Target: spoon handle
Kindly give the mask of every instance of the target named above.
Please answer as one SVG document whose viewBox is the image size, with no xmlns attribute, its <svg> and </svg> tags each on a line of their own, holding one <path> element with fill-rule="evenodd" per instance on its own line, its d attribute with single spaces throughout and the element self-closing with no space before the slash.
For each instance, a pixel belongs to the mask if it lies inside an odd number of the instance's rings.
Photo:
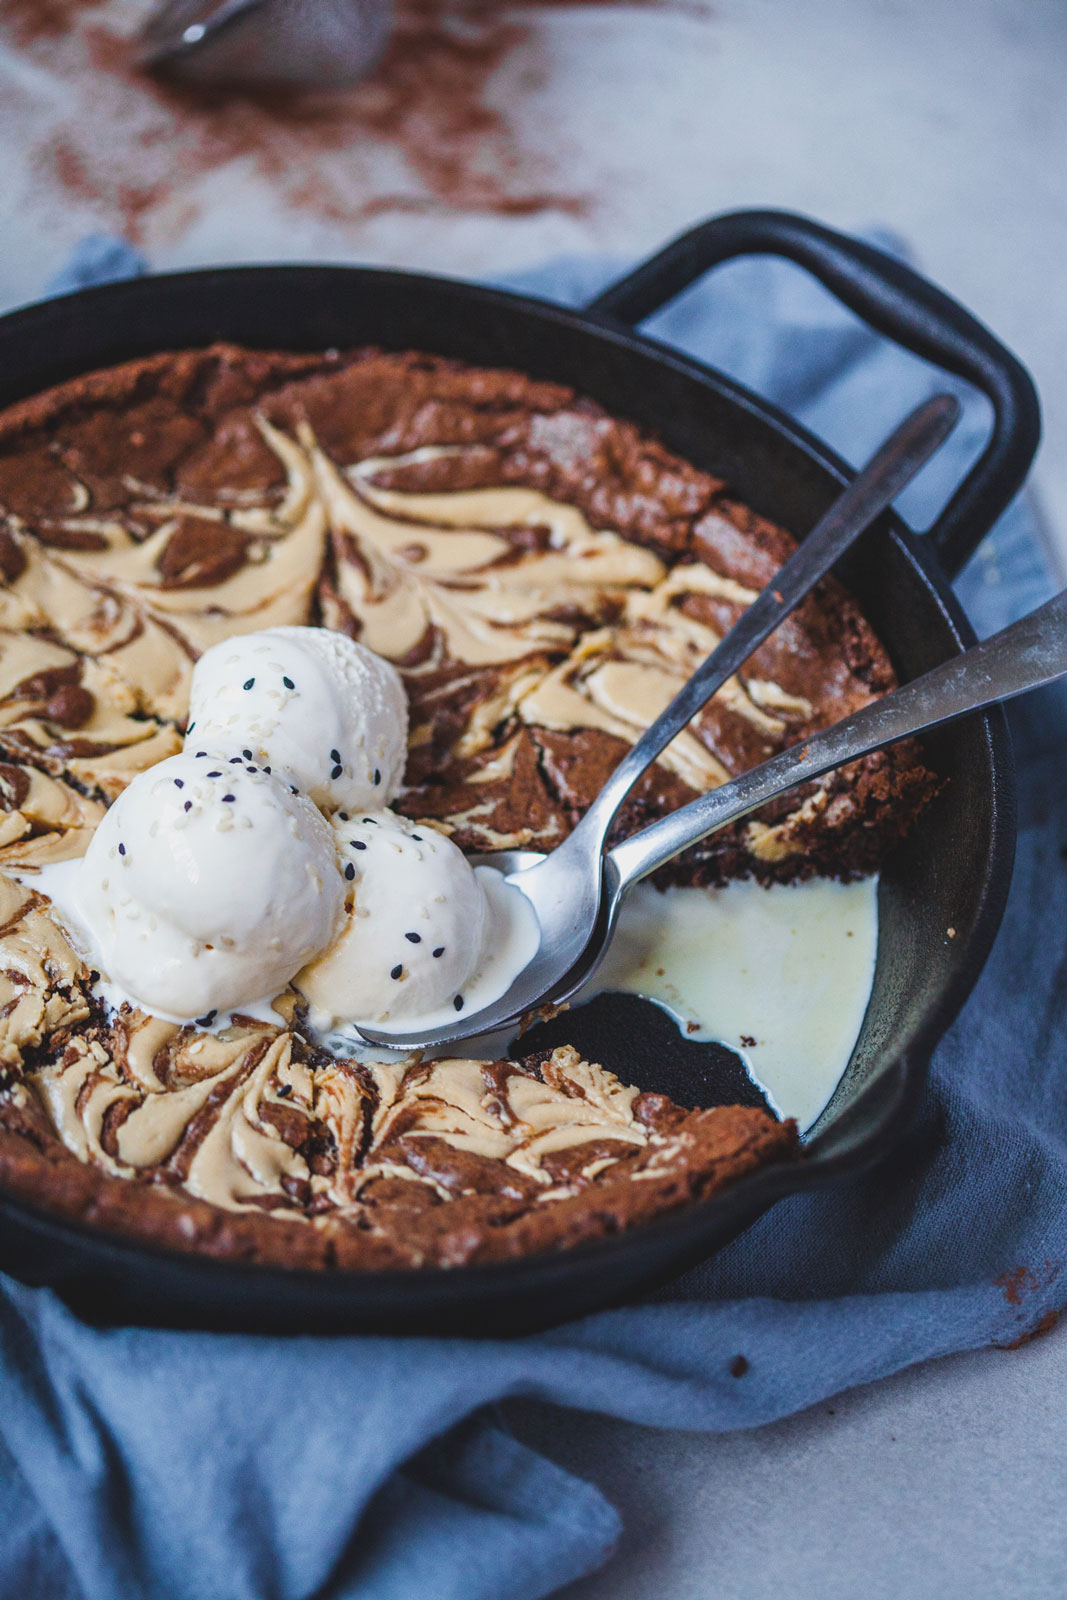
<svg viewBox="0 0 1067 1600">
<path fill-rule="evenodd" d="M 616 896 L 691 845 L 792 788 L 896 742 L 1045 685 L 1067 674 L 1067 589 L 1019 621 L 846 718 L 652 824 L 615 847 L 606 857 L 613 869 Z"/>
<path fill-rule="evenodd" d="M 645 731 L 612 774 L 565 846 L 599 855 L 618 810 L 639 778 L 673 739 L 827 573 L 839 557 L 908 484 L 953 429 L 959 414 L 959 403 L 949 394 L 938 394 L 915 409 L 886 440 L 656 720 Z"/>
</svg>

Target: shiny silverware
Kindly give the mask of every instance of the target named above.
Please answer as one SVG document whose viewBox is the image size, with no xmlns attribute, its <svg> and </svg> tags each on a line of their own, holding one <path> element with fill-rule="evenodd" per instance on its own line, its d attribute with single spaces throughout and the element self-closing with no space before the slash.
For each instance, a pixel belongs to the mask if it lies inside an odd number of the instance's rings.
<svg viewBox="0 0 1067 1600">
<path fill-rule="evenodd" d="M 149 67 L 208 84 L 332 88 L 355 82 L 372 70 L 385 48 L 392 20 L 392 0 L 166 0 L 151 13 L 141 33 L 142 61 Z"/>
<path fill-rule="evenodd" d="M 954 427 L 960 409 L 954 397 L 942 393 L 918 407 L 885 442 L 693 676 L 627 754 L 571 835 L 549 856 L 526 851 L 493 852 L 474 861 L 504 871 L 507 883 L 528 897 L 536 915 L 541 935 L 537 954 L 500 999 L 445 1026 L 405 1033 L 360 1027 L 366 1040 L 405 1049 L 432 1048 L 513 1025 L 542 1004 L 560 1002 L 581 986 L 571 978 L 580 969 L 583 979 L 600 963 L 624 890 L 657 865 L 753 806 L 729 811 L 731 796 L 748 792 L 749 773 L 658 823 L 603 857 L 609 831 L 626 797 L 651 763 L 831 568 L 837 560 L 915 476 Z M 693 809 L 715 798 L 719 807 L 703 831 L 694 831 L 704 814 Z M 638 871 L 640 845 L 651 833 L 653 864 Z M 792 778 L 773 789 L 776 795 L 802 779 Z"/>
</svg>

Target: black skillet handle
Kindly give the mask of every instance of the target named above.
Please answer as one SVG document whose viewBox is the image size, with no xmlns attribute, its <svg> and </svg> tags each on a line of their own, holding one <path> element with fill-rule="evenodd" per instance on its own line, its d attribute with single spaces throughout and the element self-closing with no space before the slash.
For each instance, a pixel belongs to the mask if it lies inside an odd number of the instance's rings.
<svg viewBox="0 0 1067 1600">
<path fill-rule="evenodd" d="M 716 265 L 739 256 L 769 254 L 790 259 L 807 270 L 872 328 L 941 368 L 972 383 L 990 398 L 994 415 L 992 433 L 981 457 L 962 481 L 928 533 L 944 570 L 952 577 L 959 571 L 1024 482 L 1040 437 L 1040 410 L 1033 383 L 1023 365 L 969 312 L 913 270 L 869 245 L 790 212 L 756 209 L 719 216 L 687 232 L 592 301 L 586 310 L 632 326 L 649 316 Z"/>
</svg>

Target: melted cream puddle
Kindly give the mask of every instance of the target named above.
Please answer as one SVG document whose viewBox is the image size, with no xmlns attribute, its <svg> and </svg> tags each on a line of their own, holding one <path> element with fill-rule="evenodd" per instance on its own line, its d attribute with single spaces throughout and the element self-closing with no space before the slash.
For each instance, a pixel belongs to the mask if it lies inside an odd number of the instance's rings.
<svg viewBox="0 0 1067 1600">
<path fill-rule="evenodd" d="M 860 1030 L 873 983 L 877 944 L 877 878 L 848 885 L 822 880 L 765 889 L 747 880 L 722 889 L 637 887 L 626 900 L 614 942 L 603 967 L 574 1003 L 604 991 L 628 991 L 666 1008 L 689 1039 L 719 1041 L 737 1052 L 753 1079 L 783 1117 L 795 1117 L 802 1131 L 810 1127 L 827 1103 L 845 1069 Z"/>
</svg>

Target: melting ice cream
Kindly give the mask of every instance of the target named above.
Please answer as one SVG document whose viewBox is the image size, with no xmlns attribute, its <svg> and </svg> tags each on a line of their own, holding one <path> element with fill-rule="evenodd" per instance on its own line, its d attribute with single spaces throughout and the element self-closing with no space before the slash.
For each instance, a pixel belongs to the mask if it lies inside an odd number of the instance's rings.
<svg viewBox="0 0 1067 1600">
<path fill-rule="evenodd" d="M 248 759 L 282 772 L 324 810 L 383 807 L 395 798 L 402 780 L 406 755 L 408 719 L 407 699 L 399 674 L 390 663 L 340 633 L 322 628 L 286 626 L 224 640 L 204 652 L 192 675 L 187 747 L 232 754 L 243 749 Z"/>
<path fill-rule="evenodd" d="M 183 753 L 140 773 L 107 811 L 92 839 L 75 881 L 75 915 L 88 931 L 96 961 L 113 984 L 158 1016 L 178 1020 L 241 1008 L 281 992 L 297 967 L 331 940 L 341 919 L 344 893 L 329 825 L 312 802 L 252 762 Z"/>
<path fill-rule="evenodd" d="M 324 1030 L 392 1021 L 404 1026 L 496 1000 L 536 950 L 537 927 L 527 902 L 490 869 L 474 869 L 450 839 L 388 811 L 403 776 L 407 723 L 406 697 L 396 669 L 354 641 L 325 629 L 285 627 L 225 641 L 204 653 L 193 674 L 190 721 L 185 750 L 138 775 L 104 816 L 82 861 L 46 868 L 34 882 L 52 897 L 115 994 L 161 1017 L 208 1025 L 234 1011 L 254 1010 L 295 981 Z"/>
<path fill-rule="evenodd" d="M 538 932 L 533 912 L 523 896 L 503 886 L 501 875 L 490 868 L 473 868 L 451 840 L 427 826 L 386 811 L 352 817 L 340 812 L 332 820 L 349 892 L 344 927 L 335 941 L 295 978 L 295 985 L 313 1005 L 312 1020 L 324 1032 L 358 1021 L 406 1028 L 411 1018 L 448 1020 L 458 1012 L 479 1009 L 503 992 L 517 971 L 537 953 Z"/>
</svg>

